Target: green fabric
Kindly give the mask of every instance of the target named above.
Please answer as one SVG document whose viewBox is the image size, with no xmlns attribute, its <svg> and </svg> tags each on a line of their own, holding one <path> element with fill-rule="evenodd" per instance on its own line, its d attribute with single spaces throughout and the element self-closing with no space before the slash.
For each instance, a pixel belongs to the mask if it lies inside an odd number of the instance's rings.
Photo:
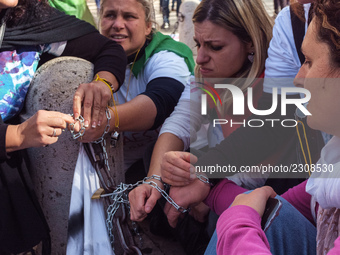
<svg viewBox="0 0 340 255">
<path fill-rule="evenodd" d="M 67 14 L 72 16 L 76 16 L 79 19 L 86 21 L 96 27 L 93 17 L 89 10 L 87 6 L 86 0 L 49 0 L 49 4 L 53 7 Z"/>
<path fill-rule="evenodd" d="M 93 16 L 90 11 L 87 5 L 86 6 L 85 11 L 83 15 L 82 20 L 83 20 L 89 23 L 95 27 L 97 28 L 97 25 L 94 20 Z"/>
<path fill-rule="evenodd" d="M 134 64 L 132 72 L 136 78 L 139 72 L 141 71 L 146 61 L 153 55 L 161 51 L 167 50 L 176 54 L 179 56 L 184 58 L 189 70 L 192 74 L 194 73 L 195 61 L 194 63 L 193 55 L 191 50 L 188 46 L 183 43 L 174 40 L 169 36 L 158 32 L 154 34 L 154 35 L 150 43 L 145 49 L 145 54 Z"/>
</svg>

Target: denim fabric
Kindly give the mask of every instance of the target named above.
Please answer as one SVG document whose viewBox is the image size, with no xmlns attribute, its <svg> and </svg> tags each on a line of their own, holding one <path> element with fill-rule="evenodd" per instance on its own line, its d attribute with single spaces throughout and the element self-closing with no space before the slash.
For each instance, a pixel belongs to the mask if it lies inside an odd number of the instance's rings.
<svg viewBox="0 0 340 255">
<path fill-rule="evenodd" d="M 298 211 L 289 203 L 284 199 L 278 196 L 276 197 L 281 200 L 283 204 L 278 216 L 274 220 L 266 232 L 266 235 L 269 242 L 272 254 L 277 255 L 312 255 L 316 254 L 316 227 L 311 223 Z M 205 252 L 205 255 L 215 255 L 216 253 L 217 238 L 216 229 Z"/>
</svg>

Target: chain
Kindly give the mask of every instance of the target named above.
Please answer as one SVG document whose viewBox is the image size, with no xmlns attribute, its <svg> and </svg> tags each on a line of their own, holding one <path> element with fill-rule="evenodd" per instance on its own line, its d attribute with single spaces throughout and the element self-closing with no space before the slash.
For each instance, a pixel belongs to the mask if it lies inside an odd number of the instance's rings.
<svg viewBox="0 0 340 255">
<path fill-rule="evenodd" d="M 169 35 L 174 39 L 176 32 L 179 26 L 179 22 L 183 22 L 185 17 L 180 11 L 178 14 L 176 23 L 175 23 L 173 32 Z"/>
<path fill-rule="evenodd" d="M 108 108 L 106 108 L 106 114 L 107 120 L 107 124 L 101 137 L 92 143 L 101 143 L 104 139 L 105 135 L 109 132 L 110 128 L 110 126 L 111 114 Z"/>
<path fill-rule="evenodd" d="M 176 203 L 167 193 L 167 192 L 160 187 L 158 185 L 154 180 L 162 181 L 161 177 L 157 175 L 153 175 L 149 177 L 146 177 L 142 180 L 139 181 L 134 184 L 128 184 L 120 183 L 112 193 L 103 194 L 98 197 L 102 198 L 106 198 L 105 197 L 110 199 L 110 203 L 107 209 L 107 215 L 106 224 L 111 244 L 113 245 L 114 241 L 114 223 L 118 225 L 117 218 L 115 222 L 114 220 L 116 213 L 121 205 L 126 205 L 130 213 L 130 204 L 128 199 L 127 192 L 138 186 L 143 184 L 147 184 L 156 189 L 166 200 L 170 204 L 177 210 L 182 213 L 186 213 L 190 211 L 190 207 L 186 209 Z M 135 233 L 138 237 L 140 242 L 140 247 L 144 246 L 143 245 L 143 241 L 138 229 L 136 222 L 132 222 L 132 227 Z M 123 242 L 127 249 L 129 249 L 132 247 L 127 247 L 125 241 Z M 124 216 L 122 221 L 125 221 L 125 212 L 123 212 Z M 120 240 L 124 240 L 123 236 Z M 123 206 L 123 211 L 125 210 Z M 137 247 L 134 248 L 138 249 Z"/>
<path fill-rule="evenodd" d="M 186 209 L 176 203 L 166 192 L 166 191 L 159 187 L 156 182 L 152 181 L 152 179 L 162 181 L 160 176 L 153 175 L 149 177 L 145 177 L 142 181 L 139 181 L 134 184 L 127 184 L 121 183 L 117 187 L 112 193 L 106 194 L 101 195 L 100 197 L 110 197 L 112 201 L 110 205 L 107 210 L 107 214 L 108 216 L 106 221 L 110 239 L 113 243 L 113 224 L 112 224 L 114 216 L 118 209 L 121 203 L 129 204 L 128 199 L 124 199 L 124 193 L 125 193 L 142 184 L 148 184 L 157 190 L 167 201 L 169 203 L 177 209 L 180 213 L 186 213 L 190 211 L 190 208 Z"/>
<path fill-rule="evenodd" d="M 136 222 L 135 221 L 131 221 L 131 224 L 134 232 L 138 238 L 139 240 L 139 247 L 142 248 L 143 246 L 143 240 L 141 235 L 138 229 L 138 226 Z M 127 206 L 129 214 L 130 216 L 130 203 L 128 203 Z M 125 194 L 127 198 L 127 194 L 125 192 Z"/>
<path fill-rule="evenodd" d="M 84 120 L 83 116 L 80 115 L 76 120 L 77 121 L 79 121 L 81 127 L 78 133 L 74 133 L 74 123 L 72 123 L 68 124 L 69 128 L 70 131 L 73 138 L 73 139 L 77 139 L 81 137 L 85 134 L 85 129 Z M 75 115 L 72 114 L 68 114 L 72 117 Z"/>
<path fill-rule="evenodd" d="M 92 142 L 92 143 L 101 144 L 102 150 L 103 150 L 104 162 L 106 166 L 108 171 L 110 171 L 109 163 L 108 158 L 108 156 L 106 148 L 106 140 L 104 138 L 106 134 L 110 131 L 110 126 L 111 114 L 108 108 L 106 108 L 106 110 L 107 124 L 101 137 L 97 140 Z"/>
<path fill-rule="evenodd" d="M 180 213 L 186 213 L 190 211 L 190 208 L 186 209 L 176 203 L 166 192 L 166 191 L 159 187 L 157 183 L 151 180 L 157 180 L 162 182 L 161 177 L 157 175 L 153 175 L 149 177 L 145 177 L 143 180 L 137 182 L 134 184 L 128 184 L 120 183 L 117 187 L 112 193 L 100 195 L 101 198 L 110 197 L 111 203 L 107 209 L 107 215 L 106 224 L 108 231 L 111 244 L 113 244 L 114 240 L 113 229 L 113 220 L 115 215 L 121 204 L 126 204 L 130 211 L 130 206 L 129 201 L 127 197 L 127 192 L 138 186 L 142 184 L 147 184 L 156 189 L 167 201 L 169 203 L 177 209 Z M 141 236 L 138 231 L 136 223 L 132 221 L 132 226 L 139 239 L 141 246 L 143 245 Z"/>
<path fill-rule="evenodd" d="M 122 203 L 126 204 L 130 204 L 129 203 L 128 199 L 124 199 L 123 195 L 128 191 L 133 189 L 135 187 L 140 185 L 144 182 L 142 181 L 138 181 L 137 183 L 133 184 L 128 184 L 120 183 L 114 191 L 113 193 L 100 195 L 102 196 L 100 197 L 105 197 L 110 196 L 112 203 L 108 206 L 107 211 L 107 216 L 106 223 L 108 231 L 111 244 L 113 245 L 114 240 L 113 229 L 113 220 L 116 213 Z"/>
<path fill-rule="evenodd" d="M 210 184 L 209 179 L 207 176 L 196 173 L 196 177 L 201 181 L 206 184 Z"/>
<path fill-rule="evenodd" d="M 178 205 L 167 193 L 167 192 L 159 187 L 156 182 L 152 181 L 149 181 L 147 180 L 152 178 L 150 177 L 146 177 L 145 179 L 144 177 L 143 183 L 148 184 L 154 188 L 166 199 L 168 203 L 175 207 L 176 209 L 177 210 L 182 213 L 186 213 L 190 211 L 190 208 L 186 209 L 183 207 Z"/>
<path fill-rule="evenodd" d="M 115 192 L 115 195 L 111 195 L 111 199 L 112 203 L 108 206 L 107 211 L 107 215 L 106 224 L 108 231 L 111 244 L 113 245 L 114 241 L 113 226 L 113 220 L 116 213 L 122 203 L 129 203 L 129 201 L 124 200 L 123 195 L 124 192 L 128 190 L 128 186 L 122 183 L 116 188 Z"/>
</svg>

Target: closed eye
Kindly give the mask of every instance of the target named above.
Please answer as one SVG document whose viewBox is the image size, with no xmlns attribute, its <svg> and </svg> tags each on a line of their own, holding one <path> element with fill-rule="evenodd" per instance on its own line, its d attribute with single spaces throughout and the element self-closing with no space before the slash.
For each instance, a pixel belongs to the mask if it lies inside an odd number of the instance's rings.
<svg viewBox="0 0 340 255">
<path fill-rule="evenodd" d="M 224 47 L 222 46 L 215 46 L 211 45 L 210 48 L 215 51 L 219 51 Z"/>
<path fill-rule="evenodd" d="M 311 66 L 312 62 L 306 59 L 305 60 L 303 64 L 304 65 L 308 66 L 309 68 Z"/>
</svg>

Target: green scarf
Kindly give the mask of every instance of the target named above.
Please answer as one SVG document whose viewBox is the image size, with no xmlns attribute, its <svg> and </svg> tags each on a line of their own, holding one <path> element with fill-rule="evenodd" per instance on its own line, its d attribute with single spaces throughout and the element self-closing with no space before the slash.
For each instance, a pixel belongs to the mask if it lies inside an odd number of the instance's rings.
<svg viewBox="0 0 340 255">
<path fill-rule="evenodd" d="M 148 46 L 145 49 L 145 54 L 134 64 L 132 72 L 136 78 L 143 67 L 145 63 L 150 57 L 159 52 L 166 50 L 172 52 L 181 57 L 183 57 L 188 67 L 189 71 L 193 74 L 195 65 L 192 52 L 190 48 L 186 45 L 184 43 L 178 42 L 174 40 L 169 36 L 163 34 L 159 32 L 156 32 Z"/>
</svg>

